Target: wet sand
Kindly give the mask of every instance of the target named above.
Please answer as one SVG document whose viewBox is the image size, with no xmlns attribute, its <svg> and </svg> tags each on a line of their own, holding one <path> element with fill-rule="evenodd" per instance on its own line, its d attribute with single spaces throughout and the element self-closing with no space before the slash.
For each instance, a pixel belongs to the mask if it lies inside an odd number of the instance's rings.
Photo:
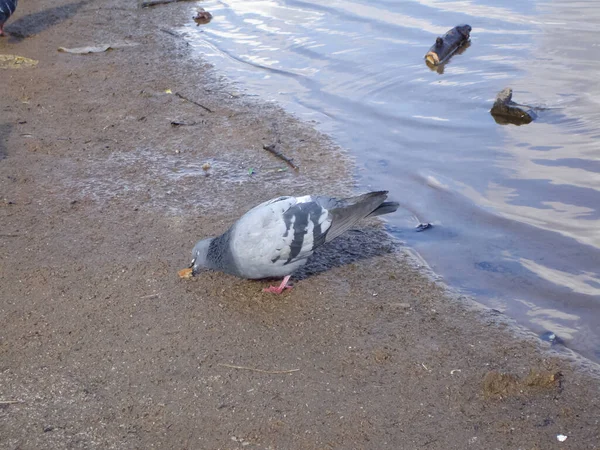
<svg viewBox="0 0 600 450">
<path fill-rule="evenodd" d="M 353 191 L 352 162 L 324 136 L 275 107 L 245 98 L 208 66 L 192 60 L 186 42 L 172 33 L 174 27 L 192 20 L 191 2 L 140 10 L 134 1 L 99 0 L 77 3 L 43 0 L 23 2 L 5 29 L 14 36 L 0 40 L 0 54 L 14 54 L 40 60 L 36 68 L 0 71 L 0 287 L 0 447 L 5 448 L 400 449 L 592 449 L 600 447 L 599 379 L 548 349 L 548 345 L 516 334 L 509 319 L 451 295 L 381 231 L 377 222 L 367 222 L 324 248 L 297 278 L 295 288 L 279 297 L 260 292 L 267 282 L 246 281 L 211 272 L 194 281 L 178 280 L 177 271 L 187 265 L 195 240 L 222 232 L 245 210 L 276 195 L 315 193 L 342 195 Z M 88 56 L 59 53 L 56 48 L 121 43 L 138 44 Z M 301 168 L 296 174 L 262 147 L 276 142 Z M 558 433 L 569 437 L 561 444 Z"/>
</svg>

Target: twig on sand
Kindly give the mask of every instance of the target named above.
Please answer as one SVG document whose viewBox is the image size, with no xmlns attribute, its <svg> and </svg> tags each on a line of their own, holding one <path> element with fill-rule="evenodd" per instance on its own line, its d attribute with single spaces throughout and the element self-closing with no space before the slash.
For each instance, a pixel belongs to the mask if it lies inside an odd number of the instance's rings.
<svg viewBox="0 0 600 450">
<path fill-rule="evenodd" d="M 142 8 L 149 7 L 166 4 L 179 2 L 184 1 L 192 1 L 190 0 L 148 0 L 142 2 L 141 5 Z"/>
<path fill-rule="evenodd" d="M 263 145 L 263 149 L 264 149 L 271 153 L 285 162 L 296 171 L 299 171 L 299 167 L 293 162 L 293 160 L 282 154 L 277 148 L 277 144 L 271 144 L 267 145 Z"/>
<path fill-rule="evenodd" d="M 207 111 L 208 112 L 212 113 L 213 111 L 207 107 L 193 100 L 192 100 L 177 92 L 176 91 L 175 95 L 180 98 L 194 104 Z"/>
<path fill-rule="evenodd" d="M 160 28 L 159 30 L 165 33 L 175 37 L 179 38 L 183 37 L 181 35 L 168 29 L 164 28 Z"/>
<path fill-rule="evenodd" d="M 23 403 L 22 401 L 16 400 L 0 400 L 0 406 L 9 405 L 14 404 Z"/>
<path fill-rule="evenodd" d="M 233 365 L 221 363 L 220 362 L 219 366 L 235 369 L 254 371 L 257 372 L 271 374 L 284 374 L 296 372 L 300 370 L 301 369 L 279 370 L 266 370 L 249 367 Z"/>
</svg>

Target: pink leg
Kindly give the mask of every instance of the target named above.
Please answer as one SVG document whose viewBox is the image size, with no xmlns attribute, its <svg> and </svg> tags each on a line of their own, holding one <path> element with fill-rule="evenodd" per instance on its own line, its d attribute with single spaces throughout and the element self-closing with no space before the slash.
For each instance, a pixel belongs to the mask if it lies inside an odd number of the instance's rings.
<svg viewBox="0 0 600 450">
<path fill-rule="evenodd" d="M 268 288 L 263 289 L 263 292 L 268 292 L 277 294 L 281 294 L 285 289 L 292 289 L 292 285 L 287 284 L 291 276 L 292 275 L 289 275 L 284 278 L 282 282 L 278 287 L 274 286 L 271 286 Z"/>
</svg>

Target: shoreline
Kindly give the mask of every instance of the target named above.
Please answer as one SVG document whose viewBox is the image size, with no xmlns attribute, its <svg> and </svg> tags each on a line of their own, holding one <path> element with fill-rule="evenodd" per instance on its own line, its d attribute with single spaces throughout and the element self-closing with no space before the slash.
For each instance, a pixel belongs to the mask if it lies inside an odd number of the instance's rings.
<svg viewBox="0 0 600 450">
<path fill-rule="evenodd" d="M 294 290 L 279 297 L 259 292 L 267 282 L 246 281 L 213 272 L 191 283 L 176 278 L 197 238 L 220 233 L 247 208 L 282 193 L 342 195 L 356 190 L 351 159 L 328 138 L 275 105 L 233 95 L 216 70 L 201 61 L 190 60 L 186 42 L 160 30 L 188 20 L 186 3 L 139 10 L 135 1 L 54 2 L 39 0 L 21 4 L 6 28 L 24 35 L 37 19 L 30 37 L 0 41 L 0 51 L 40 60 L 35 69 L 3 70 L 0 156 L 1 218 L 5 235 L 1 237 L 0 280 L 4 293 L 0 308 L 5 325 L 0 335 L 0 401 L 0 417 L 0 434 L 7 448 L 425 448 L 429 449 L 496 448 L 598 448 L 600 409 L 597 374 L 550 352 L 539 342 L 522 337 L 512 321 L 432 280 L 375 222 L 367 222 L 323 248 L 300 274 Z M 55 49 L 126 41 L 139 45 L 91 55 L 60 54 Z M 279 171 L 284 165 L 261 147 L 279 139 L 301 172 Z M 211 112 L 178 97 L 176 93 L 207 107 Z"/>
</svg>

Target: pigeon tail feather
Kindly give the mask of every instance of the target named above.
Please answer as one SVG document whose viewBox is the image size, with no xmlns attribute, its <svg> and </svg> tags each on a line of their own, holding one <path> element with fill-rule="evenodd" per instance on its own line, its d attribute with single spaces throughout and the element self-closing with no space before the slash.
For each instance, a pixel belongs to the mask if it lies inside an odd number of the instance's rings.
<svg viewBox="0 0 600 450">
<path fill-rule="evenodd" d="M 330 209 L 330 213 L 332 217 L 332 225 L 327 234 L 326 242 L 330 241 L 342 234 L 353 226 L 356 222 L 373 214 L 378 208 L 382 206 L 387 197 L 388 191 L 377 191 L 345 199 L 338 202 L 334 208 Z M 391 209 L 391 205 L 386 205 L 381 212 L 374 214 L 379 215 L 384 214 L 383 210 L 389 209 L 389 213 L 396 209 Z"/>
<path fill-rule="evenodd" d="M 399 207 L 399 203 L 397 202 L 393 202 L 389 201 L 391 202 L 384 202 L 367 216 L 368 217 L 373 217 L 391 213 L 395 212 L 398 208 Z"/>
</svg>

